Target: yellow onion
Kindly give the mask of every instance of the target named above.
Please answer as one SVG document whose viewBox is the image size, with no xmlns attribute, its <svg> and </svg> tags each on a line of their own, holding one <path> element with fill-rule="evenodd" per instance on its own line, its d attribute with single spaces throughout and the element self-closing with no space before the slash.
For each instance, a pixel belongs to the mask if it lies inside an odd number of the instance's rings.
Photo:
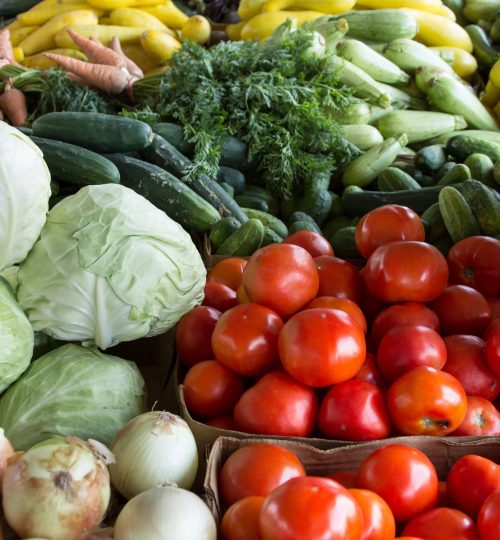
<svg viewBox="0 0 500 540">
<path fill-rule="evenodd" d="M 45 538 L 52 540 L 80 540 L 89 536 L 103 519 L 110 497 L 110 484 L 106 461 L 111 455 L 103 445 L 94 441 L 85 442 L 73 437 L 48 440 L 33 447 L 25 452 L 19 452 L 9 459 L 3 481 L 3 507 L 6 520 L 12 529 L 22 538 L 34 537 Z"/>
<path fill-rule="evenodd" d="M 166 484 L 174 484 L 181 488 L 189 489 L 193 483 L 198 469 L 198 457 L 196 443 L 193 435 L 186 422 L 178 416 L 168 412 L 152 411 L 138 416 L 127 423 L 117 434 L 111 444 L 111 449 L 116 462 L 110 466 L 110 473 L 113 486 L 125 497 L 129 499 L 151 488 Z"/>
<path fill-rule="evenodd" d="M 2 482 L 6 466 L 7 466 L 7 461 L 14 453 L 13 447 L 10 442 L 6 437 L 3 429 L 0 427 L 0 495 L 2 491 Z M 1 540 L 1 535 L 0 539 Z"/>
</svg>

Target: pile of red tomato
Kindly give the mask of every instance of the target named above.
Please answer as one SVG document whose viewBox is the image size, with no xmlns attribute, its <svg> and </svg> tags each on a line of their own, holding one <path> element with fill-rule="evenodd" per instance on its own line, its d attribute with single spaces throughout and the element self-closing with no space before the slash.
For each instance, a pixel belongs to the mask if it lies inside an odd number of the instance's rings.
<svg viewBox="0 0 500 540">
<path fill-rule="evenodd" d="M 399 540 L 497 540 L 500 536 L 500 466 L 489 459 L 476 455 L 467 455 L 457 460 L 450 469 L 446 481 L 439 481 L 435 466 L 424 453 L 410 446 L 393 444 L 378 448 L 362 462 L 358 471 L 344 471 L 333 474 L 308 476 L 300 460 L 290 450 L 271 444 L 253 444 L 240 447 L 225 462 L 220 471 L 218 482 L 221 499 L 226 508 L 221 525 L 221 540 L 390 540 L 400 533 Z"/>
<path fill-rule="evenodd" d="M 446 258 L 433 246 L 424 242 L 424 229 L 419 216 L 406 207 L 389 205 L 370 212 L 359 221 L 356 231 L 357 250 L 367 259 L 362 269 L 334 256 L 330 243 L 318 234 L 303 231 L 290 236 L 284 243 L 267 246 L 254 253 L 249 259 L 229 258 L 220 262 L 208 274 L 204 303 L 184 316 L 177 328 L 177 343 L 180 359 L 188 369 L 183 382 L 185 402 L 191 414 L 211 426 L 259 434 L 306 437 L 317 435 L 331 439 L 358 441 L 380 439 L 395 435 L 500 435 L 500 414 L 494 403 L 500 392 L 500 240 L 483 236 L 470 237 L 454 245 Z"/>
</svg>

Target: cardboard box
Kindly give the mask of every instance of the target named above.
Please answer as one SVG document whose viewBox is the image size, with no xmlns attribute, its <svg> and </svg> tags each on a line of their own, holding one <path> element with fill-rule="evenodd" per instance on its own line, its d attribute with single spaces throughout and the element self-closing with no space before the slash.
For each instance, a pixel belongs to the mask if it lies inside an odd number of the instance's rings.
<svg viewBox="0 0 500 540">
<path fill-rule="evenodd" d="M 219 495 L 218 480 L 220 469 L 228 457 L 237 449 L 248 444 L 262 443 L 275 444 L 283 447 L 295 453 L 300 459 L 309 475 L 321 476 L 345 470 L 356 472 L 363 460 L 376 449 L 389 444 L 404 444 L 419 449 L 427 455 L 436 468 L 440 480 L 444 480 L 450 468 L 456 460 L 465 455 L 474 454 L 488 458 L 498 463 L 500 459 L 500 437 L 464 437 L 444 438 L 424 436 L 399 437 L 327 450 L 322 450 L 292 439 L 287 440 L 272 438 L 251 438 L 243 440 L 232 437 L 219 437 L 210 451 L 204 485 L 206 501 L 218 522 L 221 518 L 225 509 Z"/>
</svg>

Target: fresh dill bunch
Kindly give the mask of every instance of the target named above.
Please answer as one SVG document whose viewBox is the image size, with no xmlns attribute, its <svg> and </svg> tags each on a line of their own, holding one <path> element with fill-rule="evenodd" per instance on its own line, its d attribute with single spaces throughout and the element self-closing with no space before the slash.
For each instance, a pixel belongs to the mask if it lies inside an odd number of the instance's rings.
<svg viewBox="0 0 500 540">
<path fill-rule="evenodd" d="M 195 146 L 193 165 L 187 174 L 186 180 L 201 174 L 217 175 L 221 142 L 226 136 L 234 136 L 248 144 L 250 162 L 255 162 L 269 189 L 282 198 L 288 198 L 318 175 L 332 172 L 356 155 L 356 151 L 342 136 L 339 125 L 329 116 L 329 111 L 341 109 L 352 99 L 349 91 L 341 85 L 335 72 L 328 68 L 328 61 L 310 52 L 316 36 L 312 31 L 300 29 L 292 32 L 290 27 L 284 27 L 280 32 L 263 43 L 247 41 L 223 42 L 208 50 L 192 42 L 185 42 L 182 47 L 172 58 L 168 70 L 153 79 L 147 78 L 135 84 L 134 90 L 141 103 L 164 119 L 173 120 L 183 125 L 187 137 Z"/>
</svg>

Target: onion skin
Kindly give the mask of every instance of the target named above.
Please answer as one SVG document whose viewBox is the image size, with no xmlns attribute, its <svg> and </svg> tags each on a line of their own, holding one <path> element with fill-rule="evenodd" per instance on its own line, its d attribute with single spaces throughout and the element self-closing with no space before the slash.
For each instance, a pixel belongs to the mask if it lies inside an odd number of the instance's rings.
<svg viewBox="0 0 500 540">
<path fill-rule="evenodd" d="M 3 482 L 3 508 L 6 519 L 11 528 L 22 538 L 35 537 L 57 540 L 84 540 L 97 527 L 102 520 L 109 502 L 110 494 L 109 474 L 105 462 L 95 456 L 90 446 L 74 438 L 39 444 L 26 452 L 19 452 L 9 459 Z"/>
<path fill-rule="evenodd" d="M 5 437 L 4 430 L 0 427 L 0 496 L 2 492 L 2 483 L 4 474 L 7 464 L 7 460 L 14 454 L 14 450 L 9 440 Z M 0 540 L 2 540 L 3 536 L 0 528 Z"/>
</svg>

